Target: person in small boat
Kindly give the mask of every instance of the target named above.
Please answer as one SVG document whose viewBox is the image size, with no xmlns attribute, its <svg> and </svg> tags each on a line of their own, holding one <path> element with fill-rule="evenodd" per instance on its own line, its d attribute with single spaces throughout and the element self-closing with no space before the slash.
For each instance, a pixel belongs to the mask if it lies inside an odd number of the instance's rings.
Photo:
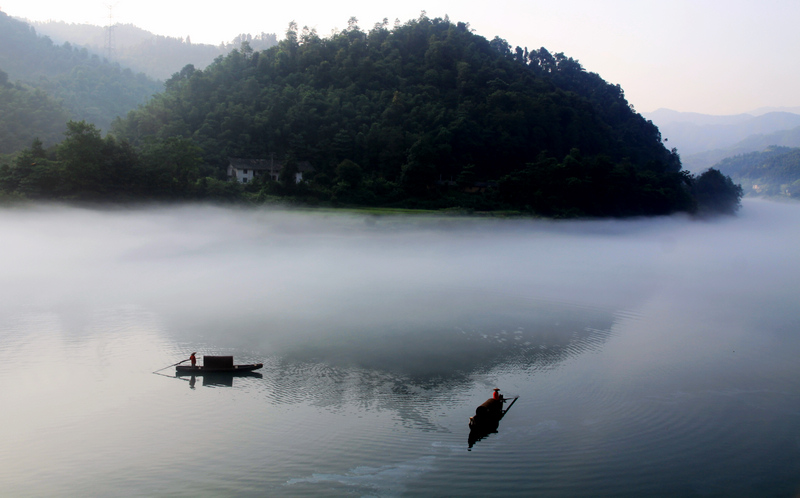
<svg viewBox="0 0 800 498">
<path fill-rule="evenodd" d="M 503 396 L 500 392 L 499 388 L 494 388 L 492 398 L 495 400 L 504 401 L 504 397 Z"/>
<path fill-rule="evenodd" d="M 194 353 L 191 353 L 190 358 L 191 366 L 194 367 L 196 366 L 196 352 L 192 352 Z"/>
</svg>

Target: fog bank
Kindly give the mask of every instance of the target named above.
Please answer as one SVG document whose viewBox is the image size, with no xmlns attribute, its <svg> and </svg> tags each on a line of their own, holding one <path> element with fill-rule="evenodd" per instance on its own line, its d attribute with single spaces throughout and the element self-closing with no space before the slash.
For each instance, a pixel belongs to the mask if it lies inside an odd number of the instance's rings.
<svg viewBox="0 0 800 498">
<path fill-rule="evenodd" d="M 102 310 L 132 308 L 151 313 L 166 335 L 180 340 L 203 341 L 220 348 L 243 347 L 266 352 L 280 352 L 327 339 L 395 330 L 415 331 L 476 325 L 480 318 L 529 303 L 530 309 L 592 310 L 607 314 L 639 312 L 649 301 L 667 296 L 681 303 L 730 300 L 729 312 L 752 320 L 754 312 L 797 297 L 800 263 L 795 253 L 800 237 L 800 210 L 799 206 L 747 200 L 739 216 L 711 221 L 694 221 L 682 216 L 656 219 L 597 221 L 551 221 L 355 215 L 330 212 L 224 208 L 204 205 L 126 210 L 83 209 L 56 205 L 1 210 L 0 307 L 47 314 L 57 320 L 64 334 L 82 335 L 99 326 L 95 317 Z"/>
</svg>

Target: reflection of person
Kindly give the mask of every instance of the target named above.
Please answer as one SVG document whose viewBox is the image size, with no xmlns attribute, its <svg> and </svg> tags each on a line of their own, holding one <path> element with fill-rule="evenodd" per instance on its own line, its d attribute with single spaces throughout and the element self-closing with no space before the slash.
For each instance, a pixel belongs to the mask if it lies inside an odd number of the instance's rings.
<svg viewBox="0 0 800 498">
<path fill-rule="evenodd" d="M 504 399 L 502 394 L 500 394 L 500 392 L 499 388 L 494 388 L 493 393 L 493 399 L 496 400 L 500 400 L 502 401 Z"/>
<path fill-rule="evenodd" d="M 196 366 L 196 352 L 192 352 L 190 356 L 191 366 L 194 367 Z"/>
<path fill-rule="evenodd" d="M 192 375 L 190 381 L 189 380 L 189 385 L 191 389 L 195 389 L 195 387 L 196 379 L 194 375 Z"/>
</svg>

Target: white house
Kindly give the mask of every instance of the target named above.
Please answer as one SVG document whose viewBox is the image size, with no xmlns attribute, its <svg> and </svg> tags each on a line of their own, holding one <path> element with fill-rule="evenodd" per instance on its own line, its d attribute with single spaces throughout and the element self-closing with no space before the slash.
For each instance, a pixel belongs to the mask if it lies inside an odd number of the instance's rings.
<svg viewBox="0 0 800 498">
<path fill-rule="evenodd" d="M 229 158 L 229 163 L 227 171 L 227 176 L 230 181 L 237 181 L 240 183 L 248 183 L 261 176 L 267 175 L 273 180 L 277 181 L 281 172 L 284 167 L 284 162 L 272 159 L 253 159 Z M 306 161 L 302 161 L 297 163 L 297 171 L 295 175 L 295 182 L 300 183 L 303 179 L 303 172 L 308 173 L 315 169 Z"/>
</svg>

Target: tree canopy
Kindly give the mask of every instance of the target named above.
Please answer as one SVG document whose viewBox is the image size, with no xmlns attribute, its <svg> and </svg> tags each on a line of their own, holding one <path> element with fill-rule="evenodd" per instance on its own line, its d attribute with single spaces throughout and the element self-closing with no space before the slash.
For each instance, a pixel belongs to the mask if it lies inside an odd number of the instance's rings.
<svg viewBox="0 0 800 498">
<path fill-rule="evenodd" d="M 28 87 L 41 90 L 58 102 L 72 119 L 88 121 L 107 131 L 115 118 L 144 103 L 154 94 L 162 90 L 162 85 L 141 73 L 137 74 L 130 70 L 111 63 L 86 49 L 67 43 L 56 45 L 49 37 L 40 37 L 30 25 L 12 18 L 0 11 L 0 67 L 7 75 L 9 82 L 18 82 Z M 61 119 L 59 123 L 62 131 L 67 119 Z M 39 136 L 43 137 L 48 134 L 46 130 Z"/>
<path fill-rule="evenodd" d="M 560 162 L 576 148 L 588 163 L 604 162 L 630 169 L 629 174 L 656 178 L 657 186 L 639 177 L 642 188 L 655 190 L 672 189 L 669 198 L 680 198 L 683 179 L 677 154 L 664 148 L 657 128 L 630 108 L 620 87 L 606 83 L 597 74 L 586 72 L 578 62 L 559 53 L 552 56 L 547 50 L 514 49 L 499 37 L 491 41 L 473 33 L 466 24 L 424 17 L 390 28 L 387 21 L 362 32 L 354 18 L 344 31 L 323 39 L 313 30 L 290 24 L 285 41 L 266 51 L 237 50 L 201 71 L 188 66 L 167 81 L 165 92 L 114 125 L 115 132 L 135 144 L 144 136 L 181 136 L 195 141 L 204 151 L 204 160 L 223 168 L 228 157 L 263 157 L 267 154 L 290 155 L 310 162 L 326 178 L 336 178 L 338 165 L 347 159 L 361 167 L 365 180 L 390 182 L 399 185 L 410 197 L 436 197 L 441 182 L 454 181 L 468 167 L 477 182 L 496 182 L 536 163 L 542 155 Z M 667 208 L 648 206 L 646 197 L 631 205 L 607 209 L 599 204 L 586 214 L 654 213 L 682 208 L 680 202 Z M 516 195 L 506 198 L 506 202 L 528 202 Z"/>
<path fill-rule="evenodd" d="M 499 36 L 490 41 L 473 33 L 467 24 L 423 16 L 390 28 L 387 19 L 365 32 L 352 17 L 346 29 L 327 38 L 291 22 L 284 40 L 268 50 L 255 51 L 247 41 L 203 70 L 187 65 L 165 82 L 165 91 L 116 122 L 104 146 L 118 158 L 135 157 L 133 179 L 148 179 L 133 185 L 160 196 L 218 195 L 262 200 L 279 196 L 305 202 L 439 208 L 510 209 L 553 216 L 617 216 L 650 215 L 693 210 L 697 205 L 692 188 L 695 178 L 681 170 L 679 155 L 663 146 L 658 129 L 629 106 L 619 85 L 612 85 L 563 54 L 510 46 Z M 248 185 L 219 188 L 230 157 L 255 159 L 278 158 L 289 168 L 275 182 L 266 175 Z M 51 159 L 70 171 L 72 195 L 88 196 L 88 184 L 66 165 L 71 161 L 63 152 Z M 290 165 L 312 164 L 314 172 L 305 171 L 302 184 L 293 183 Z M 104 186 L 123 176 L 118 167 L 107 164 L 94 175 L 109 174 Z M 174 153 L 180 157 L 168 171 L 159 161 L 159 154 Z M 68 129 L 68 142 L 76 130 L 94 140 L 91 128 Z M 132 157 L 116 149 L 133 150 Z"/>
<path fill-rule="evenodd" d="M 729 175 L 736 181 L 742 183 L 748 195 L 761 196 L 781 196 L 796 197 L 800 196 L 800 148 L 795 148 L 776 146 L 770 146 L 763 151 L 737 155 L 723 160 L 714 166 L 724 174 Z"/>
<path fill-rule="evenodd" d="M 35 138 L 47 145 L 51 145 L 57 142 L 62 138 L 69 115 L 62 105 L 43 91 L 26 85 L 9 83 L 7 74 L 0 69 L 0 154 L 9 154 L 20 150 L 30 145 Z"/>
<path fill-rule="evenodd" d="M 699 176 L 693 184 L 693 190 L 698 207 L 701 214 L 733 214 L 739 209 L 741 200 L 743 193 L 741 186 L 734 184 L 731 178 L 724 175 L 718 170 L 713 168 L 709 168 Z"/>
</svg>

